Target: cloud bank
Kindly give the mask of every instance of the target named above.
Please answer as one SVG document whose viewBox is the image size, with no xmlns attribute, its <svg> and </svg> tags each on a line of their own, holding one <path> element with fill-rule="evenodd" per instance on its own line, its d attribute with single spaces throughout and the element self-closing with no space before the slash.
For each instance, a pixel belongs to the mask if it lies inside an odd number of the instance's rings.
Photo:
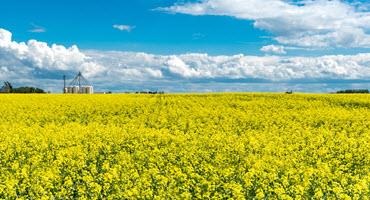
<svg viewBox="0 0 370 200">
<path fill-rule="evenodd" d="M 239 19 L 250 20 L 254 22 L 254 27 L 260 29 L 265 30 L 271 33 L 276 41 L 283 45 L 297 46 L 311 48 L 333 48 L 342 47 L 347 48 L 366 47 L 370 47 L 370 37 L 369 33 L 370 29 L 370 13 L 368 5 L 361 2 L 353 3 L 337 0 L 301 0 L 297 1 L 277 0 L 201 0 L 196 2 L 176 4 L 172 6 L 164 8 L 158 8 L 157 10 L 174 13 L 180 13 L 198 16 L 199 15 L 231 16 Z"/>
<path fill-rule="evenodd" d="M 63 73 L 70 78 L 80 70 L 99 90 L 114 90 L 119 91 L 155 89 L 169 91 L 238 91 L 242 90 L 277 91 L 292 87 L 298 90 L 313 91 L 322 91 L 325 84 L 334 82 L 338 84 L 347 83 L 362 83 L 367 84 L 370 77 L 370 54 L 344 55 L 336 55 L 312 57 L 260 56 L 237 55 L 227 56 L 223 55 L 213 56 L 206 54 L 191 53 L 178 55 L 157 55 L 145 53 L 110 51 L 80 51 L 77 46 L 65 47 L 61 45 L 49 45 L 43 42 L 32 40 L 25 42 L 19 42 L 13 41 L 11 32 L 0 28 L 0 81 L 8 80 L 16 85 L 26 84 L 40 87 L 57 92 L 61 91 Z M 317 86 L 311 87 L 304 84 L 308 82 Z M 260 85 L 268 84 L 268 87 Z"/>
</svg>

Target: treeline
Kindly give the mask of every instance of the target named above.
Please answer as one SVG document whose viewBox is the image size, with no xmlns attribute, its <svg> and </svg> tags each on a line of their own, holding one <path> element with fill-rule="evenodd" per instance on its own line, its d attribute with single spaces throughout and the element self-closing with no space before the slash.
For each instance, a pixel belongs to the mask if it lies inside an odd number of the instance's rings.
<svg viewBox="0 0 370 200">
<path fill-rule="evenodd" d="M 164 94 L 164 91 L 138 91 L 136 92 L 134 93 L 136 94 Z"/>
<path fill-rule="evenodd" d="M 34 87 L 30 87 L 26 86 L 27 87 L 22 87 L 14 88 L 10 82 L 6 81 L 3 86 L 3 87 L 0 88 L 0 93 L 47 93 L 42 89 Z"/>
<path fill-rule="evenodd" d="M 341 90 L 336 92 L 339 94 L 344 94 L 349 93 L 349 94 L 353 93 L 357 93 L 366 94 L 370 93 L 368 89 L 350 89 L 346 90 Z"/>
<path fill-rule="evenodd" d="M 39 88 L 31 87 L 20 87 L 18 88 L 14 88 L 11 93 L 46 93 L 45 91 Z"/>
</svg>

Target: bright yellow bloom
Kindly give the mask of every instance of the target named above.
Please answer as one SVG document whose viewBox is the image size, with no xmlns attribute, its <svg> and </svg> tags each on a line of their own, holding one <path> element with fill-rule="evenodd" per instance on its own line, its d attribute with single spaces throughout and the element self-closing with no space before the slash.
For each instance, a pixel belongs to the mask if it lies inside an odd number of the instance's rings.
<svg viewBox="0 0 370 200">
<path fill-rule="evenodd" d="M 0 95 L 0 199 L 271 199 L 368 199 L 370 191 L 370 95 L 319 95 L 299 94 L 295 95 L 273 94 L 184 94 L 177 95 Z"/>
</svg>

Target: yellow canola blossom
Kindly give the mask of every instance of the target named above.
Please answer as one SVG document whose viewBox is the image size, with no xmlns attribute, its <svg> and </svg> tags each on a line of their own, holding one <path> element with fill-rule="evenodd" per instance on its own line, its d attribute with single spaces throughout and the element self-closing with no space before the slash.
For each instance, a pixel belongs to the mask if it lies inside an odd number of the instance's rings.
<svg viewBox="0 0 370 200">
<path fill-rule="evenodd" d="M 262 94 L 210 94 L 156 95 L 0 95 L 0 199 L 370 199 L 370 96 L 366 95 Z"/>
</svg>

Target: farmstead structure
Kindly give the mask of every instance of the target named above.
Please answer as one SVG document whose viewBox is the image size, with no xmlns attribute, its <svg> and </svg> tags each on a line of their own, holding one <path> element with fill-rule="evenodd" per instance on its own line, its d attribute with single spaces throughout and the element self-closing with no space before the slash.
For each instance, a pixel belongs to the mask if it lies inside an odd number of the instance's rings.
<svg viewBox="0 0 370 200">
<path fill-rule="evenodd" d="M 63 76 L 64 80 L 64 86 L 63 93 L 74 94 L 93 94 L 94 92 L 93 86 L 88 82 L 86 78 L 85 79 L 81 72 L 80 71 L 72 81 L 68 87 L 66 87 L 66 76 Z"/>
</svg>

